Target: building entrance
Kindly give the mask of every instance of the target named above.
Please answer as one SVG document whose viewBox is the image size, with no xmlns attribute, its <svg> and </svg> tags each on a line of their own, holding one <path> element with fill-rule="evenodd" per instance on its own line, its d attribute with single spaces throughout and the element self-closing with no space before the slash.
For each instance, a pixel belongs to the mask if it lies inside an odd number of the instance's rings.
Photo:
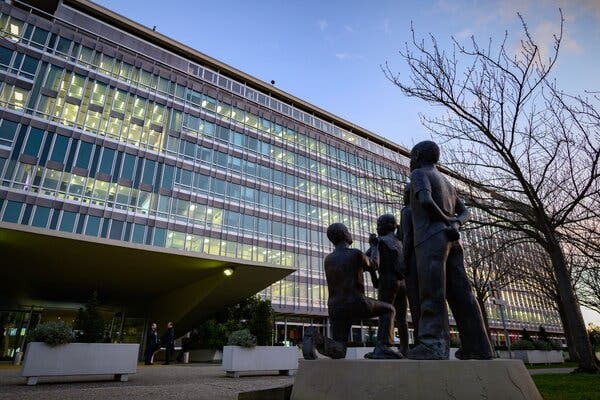
<svg viewBox="0 0 600 400">
<path fill-rule="evenodd" d="M 21 352 L 25 344 L 26 336 L 29 330 L 34 328 L 39 322 L 41 318 L 41 311 L 35 310 L 24 311 L 20 310 L 0 310 L 0 361 L 12 361 L 17 353 Z"/>
</svg>

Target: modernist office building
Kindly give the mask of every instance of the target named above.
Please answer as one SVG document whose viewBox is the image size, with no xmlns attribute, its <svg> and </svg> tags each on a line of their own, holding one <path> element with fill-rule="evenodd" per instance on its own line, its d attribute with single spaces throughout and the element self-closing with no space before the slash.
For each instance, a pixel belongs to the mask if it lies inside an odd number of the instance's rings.
<svg viewBox="0 0 600 400">
<path fill-rule="evenodd" d="M 3 285 L 0 297 L 4 336 L 4 354 L 39 314 L 55 316 L 54 310 L 77 306 L 96 289 L 104 303 L 119 311 L 117 324 L 142 325 L 146 319 L 173 320 L 183 329 L 192 327 L 199 318 L 258 291 L 271 300 L 278 315 L 278 340 L 298 341 L 306 324 L 325 324 L 327 293 L 322 267 L 323 256 L 331 249 L 324 230 L 332 221 L 347 223 L 355 237 L 355 245 L 363 250 L 378 215 L 389 212 L 399 215 L 401 189 L 408 173 L 406 149 L 89 1 L 63 0 L 37 11 L 18 1 L 0 4 L 0 242 Z M 558 315 L 540 299 L 518 286 L 505 291 L 509 328 L 517 330 L 544 325 L 549 331 L 561 332 Z M 490 306 L 492 325 L 499 326 L 496 309 Z"/>
</svg>

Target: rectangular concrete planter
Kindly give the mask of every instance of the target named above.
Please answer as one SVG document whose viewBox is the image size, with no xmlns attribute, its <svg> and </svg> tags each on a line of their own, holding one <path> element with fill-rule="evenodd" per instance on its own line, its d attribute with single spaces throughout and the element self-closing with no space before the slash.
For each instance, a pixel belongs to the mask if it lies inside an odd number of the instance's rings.
<svg viewBox="0 0 600 400">
<path fill-rule="evenodd" d="M 189 362 L 222 362 L 223 358 L 223 353 L 221 350 L 213 349 L 197 349 L 189 351 Z"/>
<path fill-rule="evenodd" d="M 543 350 L 514 350 L 513 353 L 513 358 L 522 360 L 524 363 L 533 364 L 541 364 L 560 363 L 564 363 L 563 353 L 559 350 L 553 350 L 549 351 Z"/>
<path fill-rule="evenodd" d="M 224 346 L 223 353 L 223 370 L 226 371 L 227 376 L 234 377 L 239 377 L 241 372 L 279 371 L 280 374 L 291 375 L 298 369 L 298 351 L 296 347 L 270 346 L 257 346 L 249 348 L 238 346 Z"/>
<path fill-rule="evenodd" d="M 60 345 L 53 347 L 41 342 L 31 342 L 27 346 L 20 376 L 27 377 L 27 385 L 36 385 L 38 377 L 49 376 L 96 375 L 114 375 L 116 380 L 127 381 L 129 374 L 137 373 L 137 361 L 139 349 L 139 344 L 86 343 L 73 343 Z"/>
</svg>

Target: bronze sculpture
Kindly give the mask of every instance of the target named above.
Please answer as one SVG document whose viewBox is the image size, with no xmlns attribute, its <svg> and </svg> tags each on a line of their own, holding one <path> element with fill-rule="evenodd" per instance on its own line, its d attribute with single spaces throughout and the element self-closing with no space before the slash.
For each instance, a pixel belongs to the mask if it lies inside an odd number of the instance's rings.
<svg viewBox="0 0 600 400">
<path fill-rule="evenodd" d="M 398 335 L 400 340 L 399 349 L 400 353 L 405 356 L 408 350 L 408 327 L 406 318 L 407 310 L 407 304 L 406 287 L 404 279 L 405 268 L 402 244 L 396 235 L 398 225 L 394 216 L 390 214 L 384 214 L 377 219 L 378 248 L 380 260 L 378 271 L 374 271 L 371 275 L 374 287 L 378 289 L 378 300 L 392 304 L 396 311 L 395 325 L 398 329 Z M 369 249 L 366 254 L 371 256 L 371 249 Z M 365 357 L 371 358 L 372 352 Z M 381 318 L 379 328 L 382 329 L 381 322 Z"/>
<path fill-rule="evenodd" d="M 469 219 L 470 213 L 457 195 L 456 190 L 447 179 L 436 168 L 440 153 L 439 147 L 433 141 L 423 141 L 414 146 L 411 152 L 411 190 L 410 203 L 414 233 L 414 252 L 417 266 L 420 306 L 417 345 L 408 352 L 408 359 L 449 359 L 449 325 L 446 300 L 450 306 L 457 324 L 462 345 L 461 349 L 457 352 L 457 358 L 468 359 L 492 359 L 492 350 L 484 327 L 480 309 L 473 295 L 471 286 L 465 273 L 463 251 L 459 239 L 459 227 Z"/>
<path fill-rule="evenodd" d="M 329 292 L 328 309 L 332 330 L 332 339 L 324 337 L 315 329 L 308 329 L 303 339 L 303 355 L 305 359 L 316 359 L 315 348 L 322 354 L 335 359 L 344 358 L 346 353 L 347 343 L 353 320 L 379 317 L 380 325 L 377 335 L 377 343 L 372 357 L 376 359 L 390 359 L 401 358 L 400 354 L 392 350 L 393 340 L 393 322 L 395 315 L 394 307 L 390 304 L 366 297 L 364 287 L 364 272 L 377 270 L 379 262 L 378 238 L 370 238 L 371 252 L 371 258 L 367 256 L 359 250 L 350 248 L 352 238 L 346 226 L 340 223 L 334 223 L 328 227 L 327 232 L 328 239 L 335 245 L 335 250 L 325 258 L 324 265 Z"/>
<path fill-rule="evenodd" d="M 414 252 L 414 235 L 412 221 L 412 212 L 410 208 L 410 183 L 407 183 L 404 190 L 403 203 L 404 206 L 401 211 L 401 219 L 398 231 L 398 239 L 402 242 L 403 254 L 403 260 L 405 267 L 404 278 L 406 289 L 406 294 L 408 301 L 413 327 L 413 337 L 418 338 L 418 327 L 420 311 L 419 292 L 417 271 L 416 260 Z"/>
</svg>

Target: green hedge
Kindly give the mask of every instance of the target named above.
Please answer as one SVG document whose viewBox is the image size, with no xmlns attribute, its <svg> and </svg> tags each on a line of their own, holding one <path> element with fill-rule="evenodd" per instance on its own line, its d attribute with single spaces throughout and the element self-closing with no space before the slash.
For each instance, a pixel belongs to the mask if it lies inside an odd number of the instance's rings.
<svg viewBox="0 0 600 400">
<path fill-rule="evenodd" d="M 43 342 L 51 346 L 55 346 L 73 342 L 75 337 L 71 327 L 62 321 L 50 321 L 41 324 L 29 332 L 28 339 L 31 342 Z"/>
</svg>

